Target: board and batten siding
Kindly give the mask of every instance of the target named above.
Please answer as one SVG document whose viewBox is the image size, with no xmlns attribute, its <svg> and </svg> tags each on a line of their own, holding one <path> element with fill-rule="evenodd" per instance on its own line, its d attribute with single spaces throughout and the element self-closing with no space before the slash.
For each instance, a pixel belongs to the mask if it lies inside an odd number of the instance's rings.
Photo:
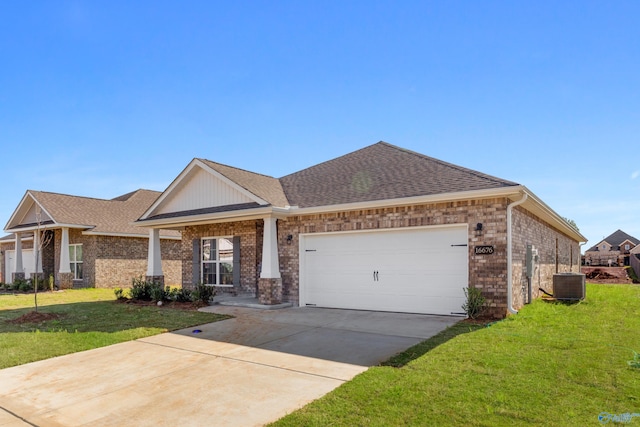
<svg viewBox="0 0 640 427">
<path fill-rule="evenodd" d="M 192 210 L 212 207 L 238 204 L 252 202 L 254 201 L 237 189 L 228 184 L 218 177 L 200 168 L 196 167 L 190 173 L 182 183 L 180 191 L 174 192 L 174 196 L 164 201 L 157 211 L 153 214 L 159 214 Z"/>
</svg>

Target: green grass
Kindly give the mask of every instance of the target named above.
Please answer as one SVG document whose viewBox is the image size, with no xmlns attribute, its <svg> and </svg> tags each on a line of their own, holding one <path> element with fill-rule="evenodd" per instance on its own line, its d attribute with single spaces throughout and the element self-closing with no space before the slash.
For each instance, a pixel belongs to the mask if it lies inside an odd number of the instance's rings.
<svg viewBox="0 0 640 427">
<path fill-rule="evenodd" d="M 538 300 L 522 309 L 519 314 L 483 327 L 460 323 L 435 337 L 410 349 L 389 361 L 387 366 L 373 367 L 322 398 L 276 422 L 275 426 L 396 426 L 400 425 L 475 426 L 503 426 L 526 425 L 565 426 L 599 425 L 598 415 L 604 411 L 613 414 L 640 413 L 640 370 L 627 363 L 634 360 L 634 351 L 640 352 L 640 287 L 633 285 L 596 285 L 588 284 L 586 301 L 575 304 L 550 303 Z M 640 424 L 640 418 L 633 418 L 630 424 Z"/>
<path fill-rule="evenodd" d="M 169 331 L 221 320 L 228 317 L 210 313 L 153 306 L 141 306 L 117 303 L 112 289 L 85 289 L 60 292 L 38 293 L 39 312 L 61 314 L 59 319 L 46 321 L 39 324 L 12 324 L 7 322 L 33 310 L 34 304 L 33 294 L 0 295 L 0 369 L 57 356 L 104 346 L 149 336 Z"/>
</svg>

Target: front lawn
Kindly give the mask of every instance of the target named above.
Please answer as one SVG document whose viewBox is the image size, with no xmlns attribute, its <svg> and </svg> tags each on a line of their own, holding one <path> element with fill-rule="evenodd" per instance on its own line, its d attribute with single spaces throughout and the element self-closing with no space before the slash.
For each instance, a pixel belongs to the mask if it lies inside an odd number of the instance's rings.
<svg viewBox="0 0 640 427">
<path fill-rule="evenodd" d="M 113 289 L 83 289 L 58 292 L 42 292 L 38 294 L 39 313 L 56 313 L 59 318 L 38 323 L 27 323 L 15 324 L 8 322 L 33 310 L 33 294 L 0 294 L 0 369 L 61 355 L 95 348 L 201 324 L 218 321 L 228 317 L 209 313 L 165 307 L 135 305 L 116 302 Z"/>
<path fill-rule="evenodd" d="M 393 359 L 390 364 L 403 363 L 412 358 L 404 367 L 380 366 L 374 367 L 322 398 L 275 423 L 276 426 L 427 426 L 502 426 L 525 425 L 566 426 L 600 425 L 599 414 L 605 421 L 630 414 L 629 425 L 640 425 L 640 401 L 640 368 L 631 367 L 628 362 L 634 360 L 634 351 L 640 352 L 640 287 L 635 285 L 598 285 L 588 284 L 587 299 L 577 304 L 550 303 L 538 300 L 522 309 L 519 314 L 486 326 L 475 326 L 463 322 Z"/>
</svg>

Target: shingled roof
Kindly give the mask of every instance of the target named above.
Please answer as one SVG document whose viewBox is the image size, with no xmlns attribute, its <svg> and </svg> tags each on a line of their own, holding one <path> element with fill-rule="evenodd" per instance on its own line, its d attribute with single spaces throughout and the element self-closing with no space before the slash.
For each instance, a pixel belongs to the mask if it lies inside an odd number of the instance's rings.
<svg viewBox="0 0 640 427">
<path fill-rule="evenodd" d="M 26 192 L 25 199 L 31 198 L 52 218 L 46 224 L 60 224 L 86 229 L 88 233 L 94 234 L 119 235 L 147 235 L 144 230 L 132 224 L 156 199 L 161 193 L 156 191 L 141 189 L 112 199 L 101 199 L 30 190 Z M 7 231 L 17 231 L 22 228 L 32 227 L 37 224 L 22 222 L 18 218 L 7 224 Z M 181 237 L 177 231 L 162 230 L 162 237 Z"/>
<path fill-rule="evenodd" d="M 599 246 L 602 242 L 606 242 L 611 245 L 613 250 L 619 250 L 621 245 L 627 240 L 636 245 L 640 244 L 640 240 L 639 240 L 619 229 L 596 244 L 587 251 L 599 251 Z"/>
<path fill-rule="evenodd" d="M 517 186 L 519 184 L 445 162 L 383 142 L 379 142 L 370 146 L 284 177 L 279 180 L 290 204 L 302 207 L 312 207 L 439 194 Z"/>
<path fill-rule="evenodd" d="M 519 184 L 439 160 L 383 142 L 378 143 L 280 178 L 276 178 L 225 165 L 197 157 L 181 174 L 157 201 L 137 222 L 153 221 L 219 214 L 231 211 L 249 211 L 271 206 L 277 208 L 320 208 L 355 203 L 384 201 L 436 195 L 470 192 L 481 190 L 497 190 L 510 187 L 518 187 Z M 188 178 L 192 165 L 199 163 L 204 165 L 256 197 L 255 203 L 235 203 L 231 206 L 204 205 L 189 209 L 165 212 L 157 208 L 172 191 L 181 191 L 180 180 Z"/>
</svg>

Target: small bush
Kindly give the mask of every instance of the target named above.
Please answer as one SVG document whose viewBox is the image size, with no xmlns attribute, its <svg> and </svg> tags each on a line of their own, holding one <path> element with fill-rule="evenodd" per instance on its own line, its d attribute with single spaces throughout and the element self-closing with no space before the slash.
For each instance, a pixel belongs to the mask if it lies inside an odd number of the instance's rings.
<svg viewBox="0 0 640 427">
<path fill-rule="evenodd" d="M 210 301 L 216 294 L 216 290 L 214 286 L 210 286 L 202 284 L 198 284 L 191 294 L 192 300 L 194 302 L 199 302 L 208 305 Z"/>
<path fill-rule="evenodd" d="M 133 278 L 132 281 L 132 286 L 129 292 L 131 299 L 145 301 L 151 301 L 152 297 L 151 290 L 155 283 L 146 281 L 141 278 Z"/>
<path fill-rule="evenodd" d="M 156 283 L 152 283 L 150 286 L 150 291 L 149 291 L 151 298 L 151 300 L 155 302 L 168 300 L 168 297 L 167 292 L 171 289 L 167 286 L 166 291 L 160 284 Z"/>
<path fill-rule="evenodd" d="M 122 300 L 126 299 L 126 297 L 123 289 L 121 288 L 115 288 L 114 291 L 115 296 L 117 300 Z"/>
<path fill-rule="evenodd" d="M 468 287 L 464 289 L 466 301 L 462 306 L 462 308 L 470 319 L 476 319 L 484 310 L 485 297 L 483 297 L 480 289 L 473 287 Z"/>
<path fill-rule="evenodd" d="M 174 301 L 184 303 L 188 302 L 192 302 L 192 293 L 190 289 L 185 288 L 181 288 L 179 289 L 175 289 L 175 294 Z"/>
<path fill-rule="evenodd" d="M 33 290 L 32 284 L 31 284 L 30 280 L 22 279 L 15 279 L 13 283 L 13 289 L 20 292 L 29 292 Z"/>
</svg>

